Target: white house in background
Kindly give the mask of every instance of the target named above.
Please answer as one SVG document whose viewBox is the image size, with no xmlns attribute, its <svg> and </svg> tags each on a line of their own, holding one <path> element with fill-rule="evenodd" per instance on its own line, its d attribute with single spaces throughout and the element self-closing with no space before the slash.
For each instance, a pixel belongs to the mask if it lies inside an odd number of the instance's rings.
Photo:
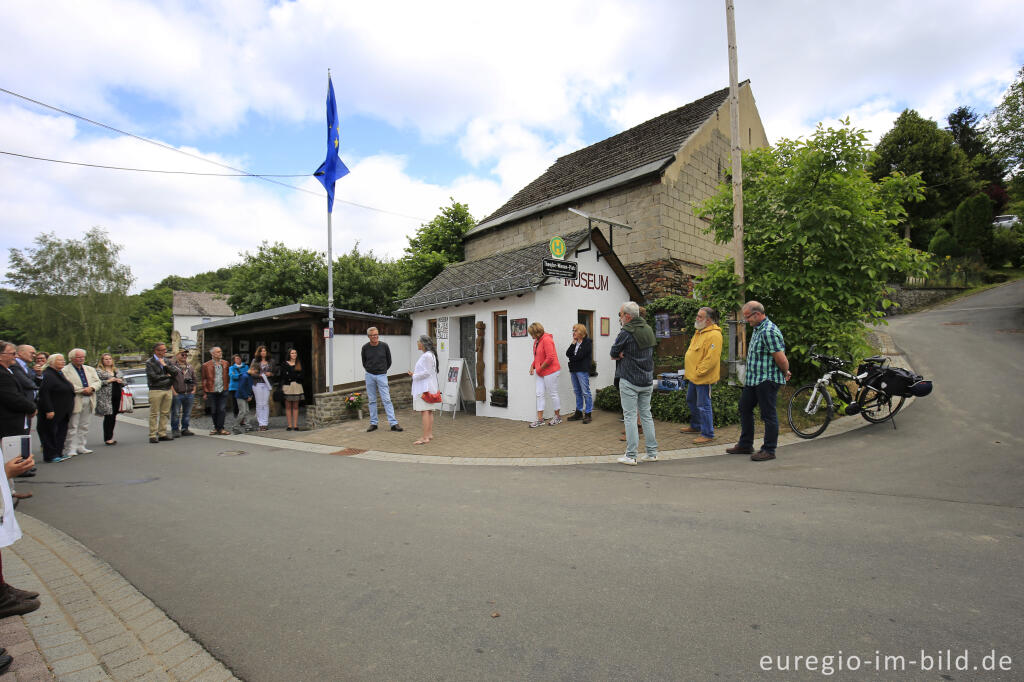
<svg viewBox="0 0 1024 682">
<path fill-rule="evenodd" d="M 192 326 L 234 316 L 234 313 L 227 303 L 228 295 L 211 292 L 172 291 L 172 333 L 177 332 L 180 337 L 182 346 L 186 347 L 195 346 L 195 337 Z"/>
<path fill-rule="evenodd" d="M 414 345 L 422 333 L 435 339 L 441 371 L 440 382 L 443 392 L 448 359 L 464 358 L 473 384 L 477 387 L 476 322 L 485 323 L 482 357 L 486 398 L 475 402 L 477 415 L 529 421 L 536 418 L 535 378 L 528 373 L 533 357 L 533 339 L 525 332 L 529 324 L 539 321 L 553 337 L 561 366 L 559 391 L 563 412 L 572 413 L 575 403 L 565 352 L 570 344 L 573 324 L 584 323 L 593 341 L 597 375 L 590 377 L 593 392 L 613 383 L 615 366 L 609 351 L 620 329 L 617 314 L 624 301 L 643 301 L 641 292 L 599 229 L 587 229 L 587 220 L 578 216 L 578 230 L 562 236 L 567 246 L 565 260 L 577 262 L 578 276 L 574 281 L 542 274 L 542 259 L 550 256 L 548 239 L 474 260 L 450 265 L 419 292 L 403 302 L 397 312 L 411 315 L 411 360 L 420 356 Z M 490 392 L 496 388 L 507 389 L 507 406 L 496 406 Z M 472 404 L 476 395 L 461 396 Z"/>
</svg>

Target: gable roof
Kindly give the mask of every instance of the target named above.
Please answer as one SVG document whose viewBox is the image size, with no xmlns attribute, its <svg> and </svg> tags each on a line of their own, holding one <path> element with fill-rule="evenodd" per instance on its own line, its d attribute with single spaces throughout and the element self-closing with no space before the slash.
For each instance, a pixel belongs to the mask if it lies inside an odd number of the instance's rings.
<svg viewBox="0 0 1024 682">
<path fill-rule="evenodd" d="M 234 316 L 234 311 L 227 305 L 228 295 L 211 292 L 172 291 L 172 315 L 221 317 Z"/>
<path fill-rule="evenodd" d="M 663 170 L 675 157 L 689 137 L 701 127 L 728 98 L 729 88 L 724 88 L 674 110 L 649 120 L 623 132 L 560 158 L 541 175 L 515 194 L 503 205 L 466 234 L 470 237 L 497 225 L 634 179 Z M 745 80 L 739 86 L 749 85 L 749 80 Z"/>
<path fill-rule="evenodd" d="M 406 313 L 500 296 L 536 291 L 549 277 L 542 274 L 542 260 L 549 255 L 549 240 L 543 240 L 526 246 L 498 253 L 480 259 L 451 264 L 413 296 L 401 302 L 396 314 Z M 591 231 L 584 229 L 564 235 L 568 254 L 573 252 L 591 238 L 593 245 L 607 261 L 635 300 L 642 300 L 640 290 L 599 230 L 595 228 Z"/>
</svg>

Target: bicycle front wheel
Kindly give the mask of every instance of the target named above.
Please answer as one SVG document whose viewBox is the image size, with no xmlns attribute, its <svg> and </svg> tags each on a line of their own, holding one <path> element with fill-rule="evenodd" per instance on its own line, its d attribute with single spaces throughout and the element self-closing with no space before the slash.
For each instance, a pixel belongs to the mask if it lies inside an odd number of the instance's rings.
<svg viewBox="0 0 1024 682">
<path fill-rule="evenodd" d="M 812 384 L 797 389 L 792 396 L 788 404 L 787 413 L 789 425 L 794 433 L 801 438 L 809 439 L 819 436 L 826 428 L 833 417 L 833 402 L 827 388 L 822 388 Z"/>
<path fill-rule="evenodd" d="M 860 413 L 864 419 L 872 423 L 882 423 L 890 419 L 901 409 L 906 399 L 902 396 L 890 396 L 884 392 L 878 391 L 866 385 L 858 394 L 857 401 L 861 408 Z"/>
</svg>

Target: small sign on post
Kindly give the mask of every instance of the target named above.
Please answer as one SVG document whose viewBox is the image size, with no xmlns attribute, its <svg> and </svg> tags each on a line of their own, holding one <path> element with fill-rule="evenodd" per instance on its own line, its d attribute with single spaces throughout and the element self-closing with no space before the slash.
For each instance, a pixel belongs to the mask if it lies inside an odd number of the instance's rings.
<svg viewBox="0 0 1024 682">
<path fill-rule="evenodd" d="M 329 328 L 324 328 L 323 333 L 323 338 L 328 339 L 332 338 L 333 334 L 333 330 L 328 327 Z"/>
<path fill-rule="evenodd" d="M 578 278 L 578 263 L 575 261 L 567 261 L 550 258 L 543 258 L 542 271 L 545 276 L 552 276 L 561 278 L 574 280 Z"/>
</svg>

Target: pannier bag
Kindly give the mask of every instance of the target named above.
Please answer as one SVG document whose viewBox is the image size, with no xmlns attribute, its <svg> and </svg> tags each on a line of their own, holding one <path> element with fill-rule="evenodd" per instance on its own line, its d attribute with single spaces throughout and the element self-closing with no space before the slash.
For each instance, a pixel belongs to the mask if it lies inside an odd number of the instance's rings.
<svg viewBox="0 0 1024 682">
<path fill-rule="evenodd" d="M 932 389 L 932 382 L 904 368 L 886 368 L 877 375 L 869 380 L 869 385 L 892 396 L 915 397 L 922 397 L 928 395 Z"/>
</svg>

